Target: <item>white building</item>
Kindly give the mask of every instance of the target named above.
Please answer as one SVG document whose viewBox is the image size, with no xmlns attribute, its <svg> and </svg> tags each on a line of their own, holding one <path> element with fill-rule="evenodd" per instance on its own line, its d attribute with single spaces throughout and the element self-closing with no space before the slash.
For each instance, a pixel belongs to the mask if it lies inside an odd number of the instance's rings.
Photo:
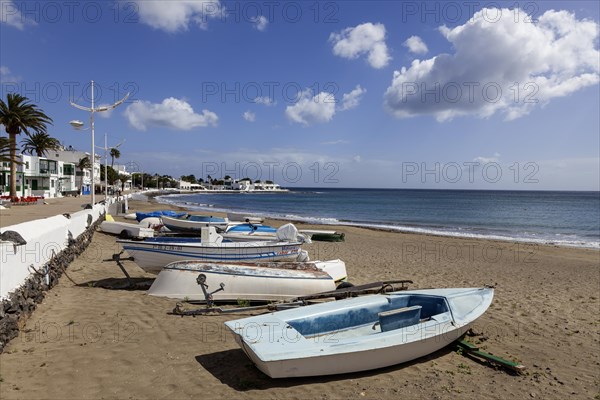
<svg viewBox="0 0 600 400">
<path fill-rule="evenodd" d="M 200 184 L 196 183 L 191 183 L 183 180 L 179 180 L 177 184 L 177 188 L 181 190 L 190 190 L 188 191 L 197 190 L 206 190 L 206 188 Z"/>
<path fill-rule="evenodd" d="M 113 168 L 118 174 L 120 178 L 115 184 L 117 190 L 131 190 L 132 186 L 132 175 L 127 169 L 125 165 L 114 165 Z"/>
<path fill-rule="evenodd" d="M 79 194 L 87 195 L 91 193 L 91 168 L 80 169 L 78 165 L 80 160 L 85 157 L 89 158 L 89 153 L 71 149 L 50 151 L 43 157 L 22 154 L 18 155 L 16 192 L 18 196 L 24 197 L 29 196 L 41 196 L 48 198 Z M 10 194 L 10 166 L 8 162 L 0 163 L 0 191 L 4 197 Z M 94 180 L 97 188 L 101 188 L 100 173 L 100 164 L 97 156 L 94 165 Z"/>
<path fill-rule="evenodd" d="M 21 154 L 18 156 L 16 192 L 18 196 L 42 196 L 47 198 L 52 197 L 59 197 L 78 191 L 75 173 L 75 164 L 58 160 L 42 157 Z M 0 186 L 2 189 L 2 195 L 9 195 L 10 191 L 10 167 L 9 163 L 3 163 L 0 173 Z"/>
<path fill-rule="evenodd" d="M 88 195 L 91 193 L 91 169 L 85 169 L 81 170 L 77 166 L 82 158 L 90 158 L 90 153 L 76 150 L 69 148 L 67 149 L 47 152 L 49 157 L 63 162 L 75 164 L 76 187 L 81 190 L 81 194 Z M 99 155 L 95 153 L 94 172 L 94 179 L 96 190 L 97 191 L 101 190 L 102 184 L 100 179 L 101 175 L 100 168 L 101 168 Z"/>
</svg>

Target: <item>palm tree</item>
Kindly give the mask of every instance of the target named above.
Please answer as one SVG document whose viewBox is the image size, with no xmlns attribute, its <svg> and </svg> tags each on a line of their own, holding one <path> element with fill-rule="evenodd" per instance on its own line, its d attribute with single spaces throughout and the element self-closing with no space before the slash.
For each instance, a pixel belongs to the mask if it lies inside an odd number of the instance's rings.
<svg viewBox="0 0 600 400">
<path fill-rule="evenodd" d="M 120 152 L 117 148 L 111 148 L 110 151 L 111 163 L 111 167 L 114 167 L 114 159 L 116 159 L 120 158 L 121 153 Z"/>
<path fill-rule="evenodd" d="M 22 142 L 23 147 L 22 149 L 23 153 L 28 153 L 32 155 L 35 153 L 38 157 L 43 157 L 48 151 L 52 150 L 56 150 L 60 148 L 60 143 L 57 139 L 53 138 L 46 133 L 42 132 L 38 132 L 33 134 L 26 138 Z"/>
<path fill-rule="evenodd" d="M 80 187 L 81 191 L 83 188 L 84 169 L 91 169 L 92 165 L 89 157 L 87 156 L 80 159 L 79 160 L 77 164 L 77 168 L 81 171 L 81 178 Z"/>
<path fill-rule="evenodd" d="M 0 162 L 9 162 L 10 160 L 10 142 L 8 138 L 4 137 L 0 137 Z"/>
<path fill-rule="evenodd" d="M 27 98 L 19 94 L 13 93 L 7 94 L 7 101 L 0 100 L 0 124 L 4 126 L 9 138 L 10 176 L 11 174 L 10 189 L 10 196 L 16 196 L 16 168 L 17 164 L 16 145 L 16 136 L 24 132 L 31 137 L 31 131 L 38 133 L 46 133 L 47 124 L 52 124 L 52 119 L 34 104 L 30 103 Z"/>
<path fill-rule="evenodd" d="M 91 165 L 90 158 L 88 156 L 81 158 L 78 162 L 77 167 L 83 174 L 84 169 L 91 169 Z"/>
</svg>

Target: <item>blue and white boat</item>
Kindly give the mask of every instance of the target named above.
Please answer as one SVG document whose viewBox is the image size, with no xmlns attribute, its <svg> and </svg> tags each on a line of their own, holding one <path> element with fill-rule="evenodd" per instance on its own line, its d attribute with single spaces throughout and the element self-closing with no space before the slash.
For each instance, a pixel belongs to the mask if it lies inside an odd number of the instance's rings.
<svg viewBox="0 0 600 400">
<path fill-rule="evenodd" d="M 236 242 L 224 241 L 222 236 L 218 235 L 214 227 L 209 227 L 202 230 L 200 238 L 169 238 L 163 237 L 147 239 L 143 241 L 117 240 L 138 265 L 147 272 L 158 274 L 164 266 L 172 262 L 185 260 L 235 262 L 282 261 L 308 261 L 307 253 L 301 251 L 302 242 L 282 240 L 267 242 Z"/>
<path fill-rule="evenodd" d="M 410 361 L 437 351 L 461 337 L 488 308 L 493 300 L 493 288 L 459 288 L 455 289 L 433 289 L 395 292 L 387 294 L 367 296 L 313 305 L 226 322 L 226 326 L 233 332 L 237 343 L 262 372 L 273 378 L 331 375 L 376 369 Z"/>
<path fill-rule="evenodd" d="M 163 225 L 171 231 L 180 232 L 200 232 L 202 228 L 212 226 L 225 229 L 227 226 L 229 221 L 225 218 L 199 215 L 187 215 L 182 218 L 175 218 L 167 216 L 162 216 L 161 218 Z"/>
<path fill-rule="evenodd" d="M 252 224 L 248 223 L 243 224 L 229 225 L 221 234 L 226 240 L 237 241 L 269 241 L 276 240 L 277 228 L 265 225 Z"/>
<path fill-rule="evenodd" d="M 158 211 L 146 212 L 135 212 L 135 219 L 139 222 L 147 218 L 160 218 L 164 216 L 168 217 L 179 218 L 185 216 L 187 212 L 180 212 L 169 210 L 156 210 Z"/>
</svg>

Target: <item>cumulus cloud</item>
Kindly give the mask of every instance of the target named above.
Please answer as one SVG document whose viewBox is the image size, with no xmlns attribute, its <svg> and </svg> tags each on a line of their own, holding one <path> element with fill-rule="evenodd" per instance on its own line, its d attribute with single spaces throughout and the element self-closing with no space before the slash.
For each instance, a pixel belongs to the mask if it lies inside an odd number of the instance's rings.
<svg viewBox="0 0 600 400">
<path fill-rule="evenodd" d="M 371 23 L 365 23 L 354 27 L 350 27 L 343 30 L 338 33 L 331 33 L 329 39 L 333 44 L 333 53 L 338 56 L 349 59 L 355 59 L 362 55 L 367 55 L 367 61 L 372 67 L 377 69 L 385 67 L 391 59 L 385 42 L 386 30 L 384 25 L 380 23 L 375 24 Z"/>
<path fill-rule="evenodd" d="M 482 164 L 486 164 L 494 162 L 498 163 L 500 156 L 500 154 L 496 152 L 493 156 L 479 156 L 474 158 L 473 161 Z"/>
<path fill-rule="evenodd" d="M 358 106 L 361 100 L 365 92 L 366 94 L 366 89 L 364 89 L 358 84 L 355 89 L 350 92 L 343 95 L 342 102 L 341 111 L 349 110 Z"/>
<path fill-rule="evenodd" d="M 440 31 L 456 51 L 452 54 L 440 54 L 430 59 L 414 60 L 410 66 L 394 72 L 392 83 L 385 93 L 385 106 L 394 115 L 401 118 L 423 115 L 431 115 L 442 121 L 464 115 L 472 115 L 485 118 L 501 112 L 508 121 L 528 114 L 537 106 L 546 104 L 554 98 L 566 96 L 585 87 L 598 84 L 600 68 L 599 63 L 600 55 L 596 45 L 598 38 L 598 23 L 588 20 L 578 20 L 571 12 L 548 10 L 534 22 L 520 18 L 515 21 L 514 10 L 502 9 L 481 9 L 466 23 L 453 28 L 441 27 Z"/>
<path fill-rule="evenodd" d="M 285 114 L 290 121 L 308 126 L 317 123 L 325 123 L 331 121 L 337 111 L 345 111 L 354 108 L 358 106 L 362 97 L 366 90 L 357 85 L 355 89 L 348 93 L 343 94 L 341 106 L 336 108 L 337 101 L 332 93 L 326 92 L 321 92 L 315 95 L 310 89 L 304 90 L 300 95 L 296 103 L 286 107 Z"/>
<path fill-rule="evenodd" d="M 268 23 L 269 22 L 266 17 L 262 16 L 260 16 L 254 19 L 254 28 L 262 32 L 266 30 Z"/>
<path fill-rule="evenodd" d="M 130 125 L 137 130 L 145 131 L 149 126 L 164 127 L 179 130 L 190 130 L 197 127 L 217 126 L 218 117 L 215 113 L 205 109 L 200 113 L 195 113 L 191 105 L 183 100 L 171 97 L 165 99 L 160 103 L 152 103 L 148 101 L 140 101 L 132 104 L 127 107 L 124 113 Z"/>
<path fill-rule="evenodd" d="M 419 36 L 410 36 L 403 44 L 404 46 L 408 48 L 411 53 L 418 54 L 424 54 L 428 52 L 428 48 L 427 46 Z"/>
<path fill-rule="evenodd" d="M 206 29 L 209 18 L 216 18 L 222 15 L 221 6 L 219 0 L 185 0 L 163 1 L 152 1 L 140 0 L 136 2 L 140 22 L 157 29 L 172 33 L 188 30 L 191 24 L 197 24 L 201 29 Z"/>
<path fill-rule="evenodd" d="M 5 66 L 1 65 L 0 66 L 0 80 L 5 83 L 12 82 L 17 82 L 21 80 L 20 77 L 16 76 L 12 74 L 9 68 Z"/>
<path fill-rule="evenodd" d="M 249 112 L 251 111 L 247 111 L 243 113 L 243 118 L 247 121 L 251 122 L 255 122 L 256 118 L 256 117 L 255 113 Z"/>
<path fill-rule="evenodd" d="M 28 19 L 21 13 L 20 8 L 24 3 L 17 5 L 13 1 L 7 0 L 0 0 L 0 23 L 4 23 L 8 25 L 16 28 L 20 30 L 24 29 L 26 25 L 36 25 L 35 21 Z"/>
<path fill-rule="evenodd" d="M 297 102 L 293 105 L 286 107 L 285 114 L 290 121 L 302 124 L 306 126 L 316 123 L 322 123 L 329 122 L 333 117 L 335 113 L 335 99 L 333 94 L 326 92 L 321 92 L 313 96 L 311 91 L 308 89 L 301 93 Z"/>
<path fill-rule="evenodd" d="M 258 104 L 262 104 L 268 107 L 272 106 L 277 104 L 277 102 L 267 96 L 261 96 L 254 99 L 254 102 Z"/>
</svg>

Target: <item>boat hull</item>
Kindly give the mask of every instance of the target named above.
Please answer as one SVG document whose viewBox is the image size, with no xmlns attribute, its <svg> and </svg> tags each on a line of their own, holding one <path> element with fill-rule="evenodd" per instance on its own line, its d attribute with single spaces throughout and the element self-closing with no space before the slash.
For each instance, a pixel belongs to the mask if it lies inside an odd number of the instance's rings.
<svg viewBox="0 0 600 400">
<path fill-rule="evenodd" d="M 158 274 L 164 266 L 173 262 L 189 260 L 213 262 L 276 261 L 295 261 L 301 253 L 301 247 L 299 243 L 260 243 L 256 242 L 238 243 L 224 243 L 220 246 L 203 246 L 199 243 L 176 243 L 146 242 L 122 240 L 117 240 L 127 252 L 142 269 L 149 273 Z"/>
<path fill-rule="evenodd" d="M 357 372 L 381 368 L 404 363 L 430 354 L 460 338 L 487 309 L 493 300 L 493 289 L 483 288 L 468 288 L 464 289 L 434 289 L 399 292 L 382 295 L 374 295 L 320 304 L 227 322 L 226 326 L 233 332 L 237 343 L 261 371 L 273 378 L 318 376 Z"/>
<path fill-rule="evenodd" d="M 245 345 L 241 336 L 235 334 L 235 340 L 260 371 L 272 378 L 284 378 L 333 375 L 365 371 L 383 368 L 408 362 L 426 356 L 447 346 L 457 340 L 469 330 L 472 324 L 457 329 L 447 325 L 445 333 L 442 337 L 431 337 L 415 343 L 409 346 L 404 344 L 357 352 L 351 352 L 340 354 L 308 357 L 298 360 L 263 361 L 253 352 L 251 348 Z M 322 339 L 336 342 L 335 335 L 332 333 L 331 337 Z"/>
<path fill-rule="evenodd" d="M 201 301 L 205 299 L 204 293 L 196 280 L 200 274 L 204 274 L 209 292 L 217 290 L 222 282 L 225 289 L 213 294 L 213 301 L 233 301 L 240 299 L 255 301 L 267 301 L 284 300 L 315 293 L 334 290 L 336 285 L 334 278 L 324 271 L 328 268 L 338 273 L 339 268 L 343 267 L 345 277 L 345 266 L 339 259 L 328 262 L 300 263 L 240 263 L 236 264 L 220 263 L 202 263 L 187 261 L 169 264 L 160 272 L 147 294 L 154 296 Z"/>
<path fill-rule="evenodd" d="M 116 235 L 123 235 L 124 237 L 149 238 L 154 237 L 154 230 L 150 228 L 141 226 L 137 224 L 123 222 L 107 221 L 103 221 L 100 225 L 100 230 L 103 232 Z"/>
<path fill-rule="evenodd" d="M 166 216 L 161 217 L 163 223 L 165 227 L 172 231 L 179 232 L 201 232 L 201 229 L 211 226 L 216 227 L 224 228 L 228 225 L 226 221 L 213 221 L 209 220 L 205 221 L 197 221 L 184 219 L 174 218 Z"/>
</svg>

